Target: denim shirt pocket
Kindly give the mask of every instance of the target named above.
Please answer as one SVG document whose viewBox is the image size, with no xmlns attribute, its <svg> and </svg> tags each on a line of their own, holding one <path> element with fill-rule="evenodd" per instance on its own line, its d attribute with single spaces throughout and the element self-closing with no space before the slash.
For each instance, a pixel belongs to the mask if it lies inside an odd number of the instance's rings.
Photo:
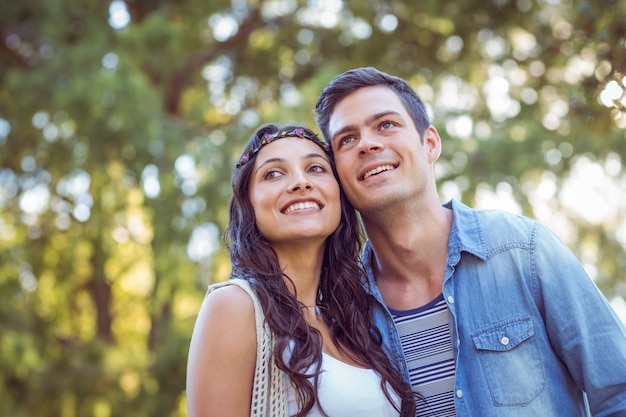
<svg viewBox="0 0 626 417">
<path fill-rule="evenodd" d="M 546 381 L 543 367 L 531 319 L 527 316 L 520 316 L 511 318 L 491 325 L 478 331 L 471 336 L 479 358 L 480 363 L 495 406 L 523 406 L 528 404 L 546 388 Z"/>
</svg>

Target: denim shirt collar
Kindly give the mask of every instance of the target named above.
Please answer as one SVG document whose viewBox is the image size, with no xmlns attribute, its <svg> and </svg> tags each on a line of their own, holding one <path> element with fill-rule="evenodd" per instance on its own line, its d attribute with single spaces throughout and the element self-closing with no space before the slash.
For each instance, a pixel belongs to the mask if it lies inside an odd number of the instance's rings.
<svg viewBox="0 0 626 417">
<path fill-rule="evenodd" d="M 448 248 L 448 263 L 455 266 L 459 261 L 461 256 L 461 252 L 466 252 L 475 256 L 482 260 L 486 260 L 488 253 L 483 231 L 476 211 L 471 209 L 459 201 L 453 199 L 443 205 L 444 207 L 452 210 L 453 214 L 453 223 L 449 237 Z M 369 283 L 370 290 L 377 298 L 382 299 L 374 280 L 373 271 L 371 265 L 373 250 L 368 239 L 364 246 L 362 257 L 362 263 L 366 270 Z"/>
<path fill-rule="evenodd" d="M 484 261 L 488 257 L 488 252 L 482 226 L 479 220 L 476 210 L 473 210 L 459 201 L 452 199 L 443 206 L 453 211 L 453 222 L 448 243 L 448 263 L 451 265 L 456 265 L 460 259 L 461 252 L 466 252 L 475 256 Z"/>
</svg>

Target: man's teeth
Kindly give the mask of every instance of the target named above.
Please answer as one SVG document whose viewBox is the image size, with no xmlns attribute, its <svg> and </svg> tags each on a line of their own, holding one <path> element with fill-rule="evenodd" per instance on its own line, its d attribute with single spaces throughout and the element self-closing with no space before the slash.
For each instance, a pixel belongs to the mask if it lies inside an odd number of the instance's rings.
<svg viewBox="0 0 626 417">
<path fill-rule="evenodd" d="M 365 173 L 363 177 L 364 180 L 371 176 L 387 170 L 392 170 L 394 166 L 390 165 L 383 165 L 376 168 Z"/>
<path fill-rule="evenodd" d="M 308 209 L 314 208 L 315 209 L 319 209 L 319 205 L 316 202 L 310 201 L 306 202 L 302 202 L 294 204 L 285 209 L 284 213 L 287 214 L 297 210 Z"/>
</svg>

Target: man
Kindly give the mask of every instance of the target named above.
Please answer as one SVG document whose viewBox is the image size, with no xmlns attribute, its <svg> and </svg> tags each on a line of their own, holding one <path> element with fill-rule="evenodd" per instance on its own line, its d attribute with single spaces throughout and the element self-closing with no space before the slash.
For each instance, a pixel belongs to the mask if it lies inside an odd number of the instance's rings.
<svg viewBox="0 0 626 417">
<path fill-rule="evenodd" d="M 455 200 L 442 205 L 438 197 L 433 167 L 441 152 L 441 138 L 430 122 L 422 101 L 406 81 L 371 68 L 359 68 L 339 75 L 327 85 L 316 103 L 317 122 L 325 138 L 331 143 L 341 184 L 352 205 L 360 212 L 368 238 L 363 255 L 371 293 L 377 301 L 377 318 L 388 353 L 397 359 L 406 377 L 420 394 L 417 416 L 541 417 L 587 416 L 592 413 L 593 417 L 626 416 L 626 329 L 570 250 L 550 231 L 531 219 L 502 212 L 472 209 Z"/>
</svg>

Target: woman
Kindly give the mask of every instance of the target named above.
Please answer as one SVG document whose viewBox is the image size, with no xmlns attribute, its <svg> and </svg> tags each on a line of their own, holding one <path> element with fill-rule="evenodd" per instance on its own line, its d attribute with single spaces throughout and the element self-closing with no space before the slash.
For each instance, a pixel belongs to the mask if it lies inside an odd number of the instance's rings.
<svg viewBox="0 0 626 417">
<path fill-rule="evenodd" d="M 230 208 L 230 222 L 227 232 L 233 268 L 230 280 L 210 287 L 199 313 L 190 346 L 187 381 L 187 407 L 189 417 L 224 416 L 339 416 L 381 417 L 414 416 L 414 394 L 381 348 L 380 336 L 371 319 L 368 297 L 362 285 L 358 257 L 360 251 L 359 228 L 355 212 L 341 193 L 327 145 L 311 131 L 303 127 L 267 125 L 258 129 L 252 137 L 233 173 L 233 195 Z"/>
</svg>

